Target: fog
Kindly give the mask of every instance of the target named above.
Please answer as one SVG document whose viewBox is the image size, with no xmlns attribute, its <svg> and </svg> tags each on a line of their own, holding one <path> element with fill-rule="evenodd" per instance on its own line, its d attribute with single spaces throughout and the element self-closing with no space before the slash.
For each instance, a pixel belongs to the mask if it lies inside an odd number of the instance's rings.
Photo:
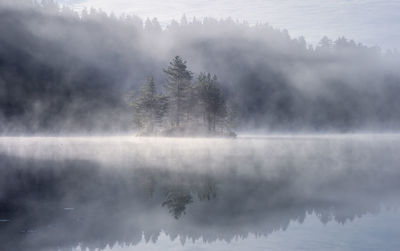
<svg viewBox="0 0 400 251">
<path fill-rule="evenodd" d="M 122 137 L 90 138 L 1 138 L 0 143 L 0 155 L 2 165 L 0 179 L 0 241 L 7 250 L 69 250 L 76 247 L 98 249 L 116 245 L 136 245 L 144 239 L 156 243 L 162 232 L 172 240 L 177 238 L 183 243 L 189 240 L 211 242 L 222 240 L 229 242 L 238 238 L 246 238 L 250 235 L 267 236 L 276 231 L 285 231 L 292 222 L 303 222 L 308 214 L 314 214 L 325 224 L 331 221 L 344 224 L 355 221 L 366 214 L 378 214 L 382 208 L 398 207 L 399 174 L 398 169 L 400 136 L 361 135 L 349 137 L 303 135 L 292 138 L 275 136 L 270 138 L 246 137 L 235 139 L 182 139 Z"/>
<path fill-rule="evenodd" d="M 154 243 L 155 247 L 164 250 L 165 246 L 158 246 L 160 238 L 196 243 L 214 243 L 223 241 L 225 249 L 231 247 L 232 241 L 250 237 L 264 238 L 278 232 L 288 232 L 293 224 L 302 225 L 311 215 L 324 225 L 334 224 L 351 225 L 368 215 L 373 215 L 380 219 L 389 210 L 398 211 L 400 135 L 396 133 L 400 124 L 400 74 L 398 68 L 400 57 L 397 51 L 386 51 L 344 38 L 322 38 L 318 45 L 309 45 L 304 37 L 290 38 L 288 31 L 276 29 L 267 24 L 252 25 L 227 19 L 180 19 L 162 27 L 156 19 L 142 20 L 135 16 L 117 16 L 93 9 L 78 13 L 49 1 L 3 0 L 0 5 L 0 245 L 6 250 L 100 250 L 121 246 L 133 247 L 141 243 Z M 194 85 L 198 74 L 205 72 L 216 74 L 220 85 L 216 92 L 236 116 L 235 123 L 228 126 L 230 138 L 215 134 L 208 138 L 194 137 L 136 137 L 135 117 L 130 98 L 140 92 L 140 86 L 152 75 L 159 95 L 166 92 L 167 77 L 164 70 L 175 56 L 181 56 L 195 77 L 189 85 Z M 388 248 L 398 245 L 397 238 L 390 238 L 398 229 L 397 225 L 385 233 Z M 369 237 L 355 241 L 361 251 L 369 247 Z M 341 249 L 347 240 L 337 240 L 330 247 Z M 364 231 L 377 227 L 373 224 L 362 227 Z"/>
<path fill-rule="evenodd" d="M 211 18 L 173 21 L 163 29 L 156 20 L 142 20 L 134 16 L 124 16 L 118 17 L 93 9 L 78 14 L 65 7 L 61 8 L 50 2 L 43 5 L 9 3 L 4 2 L 0 8 L 0 80 L 0 121 L 2 134 L 83 134 L 126 133 L 134 131 L 132 109 L 127 103 L 127 95 L 138 88 L 148 76 L 153 75 L 161 92 L 166 81 L 163 70 L 174 56 L 179 55 L 187 60 L 189 69 L 195 73 L 210 72 L 218 76 L 228 101 L 237 108 L 238 118 L 237 130 L 253 132 L 313 132 L 394 131 L 398 129 L 400 117 L 398 93 L 400 86 L 400 77 L 397 68 L 400 57 L 396 51 L 383 51 L 375 47 L 368 47 L 345 38 L 323 38 L 318 46 L 310 46 L 304 38 L 291 38 L 285 30 L 277 30 L 267 24 L 249 25 L 244 22 L 239 23 L 230 19 L 218 20 Z"/>
<path fill-rule="evenodd" d="M 395 0 L 355 0 L 351 1 L 341 0 L 321 2 L 317 0 L 298 1 L 294 0 L 278 1 L 253 0 L 249 1 L 241 0 L 230 1 L 226 0 L 194 0 L 190 1 L 178 0 L 172 1 L 148 0 L 144 1 L 138 0 L 134 2 L 127 0 L 115 0 L 111 2 L 106 0 L 84 0 L 72 1 L 58 0 L 58 2 L 65 3 L 77 10 L 94 6 L 108 12 L 117 14 L 126 13 L 134 13 L 140 17 L 157 17 L 162 26 L 167 25 L 173 19 L 180 20 L 183 12 L 189 19 L 194 17 L 201 18 L 205 17 L 224 18 L 230 17 L 234 20 L 245 20 L 252 24 L 267 22 L 275 27 L 288 29 L 295 37 L 303 35 L 313 44 L 317 44 L 323 34 L 333 38 L 343 36 L 371 45 L 379 45 L 385 48 L 398 48 L 399 39 L 397 22 L 398 18 L 396 10 L 400 7 L 399 2 Z"/>
</svg>

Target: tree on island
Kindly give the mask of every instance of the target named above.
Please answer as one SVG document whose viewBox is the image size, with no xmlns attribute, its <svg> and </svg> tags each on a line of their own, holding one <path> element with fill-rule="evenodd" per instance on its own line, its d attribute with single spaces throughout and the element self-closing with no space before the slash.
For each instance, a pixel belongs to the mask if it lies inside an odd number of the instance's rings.
<svg viewBox="0 0 400 251">
<path fill-rule="evenodd" d="M 147 134 L 153 133 L 157 128 L 161 126 L 162 120 L 167 110 L 167 96 L 159 95 L 157 92 L 153 76 L 151 77 L 142 85 L 139 95 L 135 98 L 131 104 L 134 108 L 135 122 L 138 128 Z"/>
<path fill-rule="evenodd" d="M 187 69 L 186 61 L 177 55 L 170 63 L 167 69 L 163 69 L 167 76 L 167 82 L 164 87 L 165 93 L 158 93 L 153 77 L 151 77 L 145 82 L 141 88 L 138 96 L 134 98 L 131 104 L 134 108 L 135 120 L 136 125 L 140 129 L 139 134 L 144 135 L 187 136 L 202 135 L 218 135 L 235 136 L 231 131 L 233 119 L 231 115 L 232 108 L 227 105 L 225 98 L 219 86 L 217 76 L 209 73 L 200 73 L 195 84 L 192 83 L 193 73 Z"/>
<path fill-rule="evenodd" d="M 209 132 L 216 132 L 216 127 L 219 122 L 223 122 L 226 117 L 227 113 L 225 98 L 223 96 L 218 86 L 217 77 L 215 74 L 212 78 L 210 73 L 206 74 L 204 73 L 200 73 L 197 86 L 198 90 L 198 97 L 200 105 L 202 109 L 203 120 L 206 124 Z"/>
<path fill-rule="evenodd" d="M 167 69 L 164 69 L 164 71 L 167 75 L 168 78 L 165 87 L 168 96 L 169 112 L 173 119 L 171 122 L 173 126 L 179 127 L 181 121 L 184 114 L 189 112 L 190 109 L 189 104 L 190 102 L 189 97 L 190 99 L 191 82 L 193 73 L 187 70 L 186 61 L 183 61 L 180 56 L 176 56 L 170 63 Z"/>
</svg>

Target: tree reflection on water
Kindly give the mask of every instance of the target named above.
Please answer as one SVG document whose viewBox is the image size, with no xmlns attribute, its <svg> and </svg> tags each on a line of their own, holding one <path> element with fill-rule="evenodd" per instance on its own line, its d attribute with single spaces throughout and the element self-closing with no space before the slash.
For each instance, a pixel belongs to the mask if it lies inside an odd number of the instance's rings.
<svg viewBox="0 0 400 251">
<path fill-rule="evenodd" d="M 135 245 L 141 241 L 143 236 L 145 240 L 156 242 L 162 231 L 172 239 L 179 237 L 182 241 L 203 239 L 206 243 L 218 240 L 230 241 L 236 238 L 245 238 L 250 234 L 266 236 L 275 231 L 286 229 L 291 221 L 303 222 L 307 215 L 313 213 L 324 223 L 334 221 L 344 224 L 368 213 L 378 213 L 382 205 L 395 205 L 400 189 L 400 170 L 395 167 L 397 157 L 385 146 L 385 153 L 370 152 L 366 160 L 355 161 L 355 152 L 347 148 L 339 162 L 311 158 L 307 161 L 293 154 L 293 158 L 275 158 L 268 162 L 253 156 L 246 161 L 232 162 L 241 155 L 237 154 L 218 169 L 207 169 L 206 162 L 196 163 L 203 167 L 199 169 L 194 161 L 193 168 L 167 168 L 162 161 L 157 165 L 143 161 L 144 157 L 137 163 L 132 162 L 129 167 L 119 167 L 125 162 L 116 162 L 113 166 L 95 161 L 76 158 L 41 158 L 14 156 L 7 154 L 0 155 L 0 241 L 5 250 L 22 250 L 71 249 L 77 246 L 102 249 L 117 244 Z"/>
</svg>

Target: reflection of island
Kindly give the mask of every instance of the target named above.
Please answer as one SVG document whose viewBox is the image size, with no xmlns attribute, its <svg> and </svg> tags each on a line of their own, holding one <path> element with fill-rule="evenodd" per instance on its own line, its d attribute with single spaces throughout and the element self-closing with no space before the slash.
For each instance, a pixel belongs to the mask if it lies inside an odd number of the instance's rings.
<svg viewBox="0 0 400 251">
<path fill-rule="evenodd" d="M 188 239 L 196 240 L 201 238 L 209 242 L 219 239 L 229 241 L 237 237 L 245 238 L 251 233 L 258 235 L 267 235 L 278 230 L 285 230 L 292 220 L 302 222 L 308 213 L 314 212 L 323 222 L 334 221 L 344 223 L 368 212 L 377 212 L 380 204 L 397 195 L 400 187 L 398 183 L 400 171 L 391 171 L 390 176 L 386 171 L 378 172 L 376 167 L 367 167 L 357 172 L 350 167 L 326 176 L 321 172 L 293 165 L 280 168 L 280 173 L 268 176 L 262 175 L 256 177 L 239 175 L 232 169 L 212 174 L 186 170 L 177 171 L 155 167 L 144 166 L 132 168 L 103 167 L 89 161 L 67 160 L 59 161 L 16 158 L 2 155 L 1 159 L 0 180 L 0 219 L 8 220 L 0 223 L 0 240 L 5 250 L 36 250 L 62 248 L 67 250 L 80 244 L 84 247 L 98 248 L 102 249 L 109 245 L 122 244 L 133 245 L 141 241 L 143 234 L 146 241 L 156 241 L 163 230 L 172 239 L 179 237 L 183 242 Z"/>
</svg>

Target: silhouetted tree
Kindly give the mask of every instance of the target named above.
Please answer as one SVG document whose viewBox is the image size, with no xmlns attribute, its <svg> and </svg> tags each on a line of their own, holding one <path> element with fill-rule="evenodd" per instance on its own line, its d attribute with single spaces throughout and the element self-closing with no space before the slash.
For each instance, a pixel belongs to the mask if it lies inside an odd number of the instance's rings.
<svg viewBox="0 0 400 251">
<path fill-rule="evenodd" d="M 222 94 L 220 89 L 218 86 L 218 82 L 215 74 L 212 78 L 210 73 L 206 74 L 201 72 L 198 78 L 198 89 L 199 99 L 200 103 L 203 108 L 203 117 L 206 122 L 208 130 L 209 131 L 215 132 L 216 130 L 217 123 L 223 121 L 227 113 L 226 108 L 226 104 L 225 99 Z"/>
<path fill-rule="evenodd" d="M 144 84 L 141 88 L 139 96 L 135 98 L 131 104 L 134 108 L 135 112 L 135 121 L 138 127 L 147 133 L 153 133 L 156 126 L 160 124 L 162 119 L 164 115 L 167 110 L 167 99 L 165 96 L 157 94 L 154 78 L 150 77 Z"/>
<path fill-rule="evenodd" d="M 169 67 L 163 71 L 167 74 L 168 79 L 165 88 L 167 92 L 169 104 L 169 111 L 172 117 L 172 121 L 173 126 L 179 127 L 182 119 L 185 113 L 188 109 L 188 103 L 190 88 L 191 84 L 192 74 L 187 68 L 186 61 L 183 61 L 180 56 L 176 56 L 170 63 Z"/>
<path fill-rule="evenodd" d="M 333 41 L 327 37 L 325 35 L 320 41 L 318 44 L 318 45 L 317 49 L 327 51 L 331 50 L 333 46 Z"/>
<path fill-rule="evenodd" d="M 176 189 L 168 192 L 166 199 L 162 204 L 162 206 L 166 206 L 169 210 L 169 212 L 173 215 L 175 219 L 179 219 L 185 212 L 186 208 L 187 205 L 193 202 L 193 199 L 191 194 L 187 191 L 183 189 Z"/>
<path fill-rule="evenodd" d="M 153 18 L 151 21 L 148 17 L 145 22 L 145 24 L 144 29 L 149 32 L 154 33 L 158 33 L 162 31 L 161 25 L 159 23 L 157 19 L 158 18 Z"/>
<path fill-rule="evenodd" d="M 135 98 L 131 104 L 134 108 L 137 127 L 141 129 L 144 134 L 160 133 L 162 134 L 181 133 L 182 128 L 186 133 L 206 132 L 213 133 L 218 132 L 230 132 L 234 121 L 234 114 L 232 109 L 227 107 L 225 99 L 219 87 L 217 76 L 213 76 L 209 73 L 200 73 L 197 83 L 193 85 L 190 82 L 193 74 L 187 70 L 186 63 L 178 56 L 176 56 L 165 71 L 168 76 L 168 82 L 166 86 L 167 95 L 157 94 L 156 86 L 153 77 L 149 78 L 140 89 L 139 95 Z M 183 126 L 181 124 L 182 120 L 185 122 Z"/>
<path fill-rule="evenodd" d="M 8 35 L 0 37 L 0 133 L 49 132 L 55 133 L 127 131 L 131 124 L 131 110 L 127 108 L 124 98 L 128 90 L 139 90 L 138 82 L 155 69 L 160 69 L 172 50 L 179 55 L 187 55 L 187 61 L 195 60 L 197 67 L 214 72 L 224 81 L 220 83 L 226 93 L 227 100 L 235 100 L 240 127 L 265 128 L 272 130 L 353 130 L 365 128 L 380 128 L 395 130 L 400 127 L 400 100 L 397 95 L 400 89 L 400 76 L 396 70 L 400 57 L 398 53 L 381 53 L 378 48 L 368 47 L 344 38 L 333 41 L 326 37 L 313 49 L 307 49 L 304 39 L 292 39 L 287 33 L 263 24 L 253 26 L 243 23 L 205 18 L 200 22 L 183 19 L 181 23 L 171 23 L 171 28 L 157 32 L 144 31 L 142 19 L 134 16 L 113 17 L 101 11 L 92 9 L 78 13 L 66 8 L 56 8 L 52 1 L 10 0 L 0 0 L 0 33 Z M 174 96 L 166 92 L 171 99 L 163 98 L 164 107 L 170 114 L 162 119 L 163 127 L 167 118 L 171 123 L 168 127 L 176 127 L 177 121 L 184 122 L 183 126 L 198 125 L 202 120 L 194 88 L 187 88 L 189 94 Z M 160 31 L 160 25 L 150 19 L 146 25 L 148 29 Z M 176 104 L 181 102 L 186 104 L 167 108 L 164 104 Z M 19 2 L 16 8 L 10 7 Z"/>
</svg>

